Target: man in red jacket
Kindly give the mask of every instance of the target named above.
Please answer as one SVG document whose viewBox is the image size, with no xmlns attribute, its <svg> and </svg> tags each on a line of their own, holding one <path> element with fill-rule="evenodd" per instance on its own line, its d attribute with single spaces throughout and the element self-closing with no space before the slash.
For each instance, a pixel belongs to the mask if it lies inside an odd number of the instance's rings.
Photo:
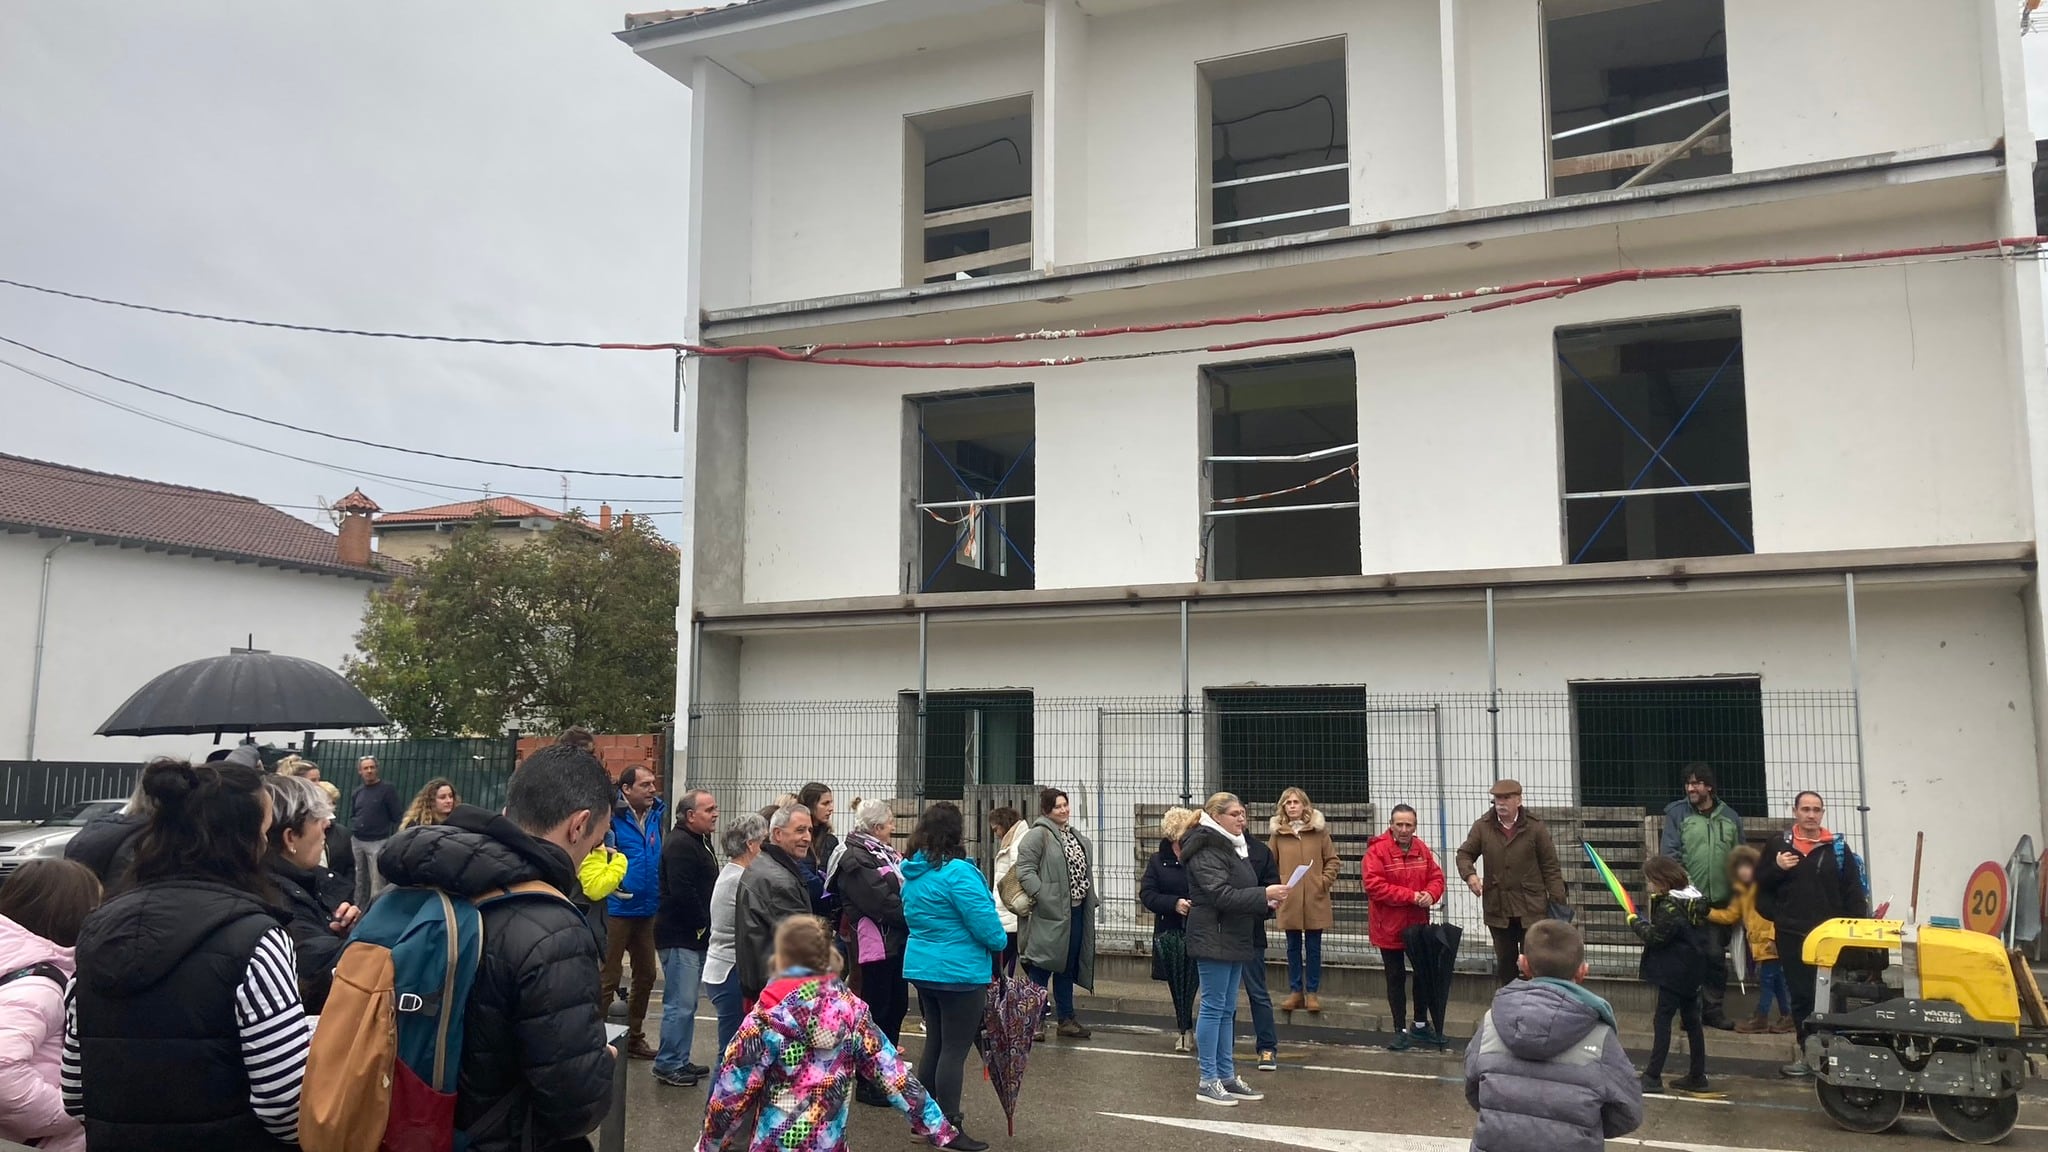
<svg viewBox="0 0 2048 1152">
<path fill-rule="evenodd" d="M 1430 909 L 1443 900 L 1446 874 L 1435 856 L 1416 834 L 1418 817 L 1414 808 L 1402 803 L 1393 809 L 1389 832 L 1369 842 L 1363 862 L 1364 887 L 1369 899 L 1369 930 L 1371 942 L 1380 950 L 1385 968 L 1389 1005 L 1398 1033 L 1389 1050 L 1406 1051 L 1419 1042 L 1443 1051 L 1447 1046 L 1440 1013 L 1432 1026 L 1426 1017 L 1435 1013 L 1435 1005 L 1426 1005 L 1417 996 L 1413 1030 L 1406 1028 L 1408 975 L 1403 934 L 1408 928 L 1429 923 Z"/>
</svg>

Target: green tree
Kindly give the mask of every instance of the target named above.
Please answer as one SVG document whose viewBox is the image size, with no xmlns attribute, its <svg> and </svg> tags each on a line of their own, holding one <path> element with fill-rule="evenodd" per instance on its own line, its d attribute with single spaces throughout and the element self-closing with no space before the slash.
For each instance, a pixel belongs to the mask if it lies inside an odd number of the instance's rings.
<svg viewBox="0 0 2048 1152">
<path fill-rule="evenodd" d="M 446 550 L 416 564 L 414 572 L 371 599 L 347 676 L 386 712 L 394 726 L 414 735 L 490 734 L 514 727 L 553 732 L 577 724 L 608 731 L 641 732 L 655 730 L 672 712 L 676 679 L 676 612 L 679 578 L 679 554 L 641 519 L 625 520 L 603 534 L 576 517 L 534 542 L 511 546 L 494 539 L 487 517 L 457 533 Z"/>
</svg>

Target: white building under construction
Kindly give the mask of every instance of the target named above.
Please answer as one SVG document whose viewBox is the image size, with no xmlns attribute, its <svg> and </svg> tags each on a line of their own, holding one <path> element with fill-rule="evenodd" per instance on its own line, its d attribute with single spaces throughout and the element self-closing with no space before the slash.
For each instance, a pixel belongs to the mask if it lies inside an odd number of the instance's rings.
<svg viewBox="0 0 2048 1152">
<path fill-rule="evenodd" d="M 773 355 L 690 358 L 683 414 L 694 506 L 684 529 L 686 771 L 742 811 L 813 778 L 852 796 L 995 801 L 1022 783 L 1064 787 L 1102 847 L 1110 922 L 1134 923 L 1131 863 L 1159 806 L 1227 787 L 1265 805 L 1296 783 L 1362 830 L 1398 801 L 1421 808 L 1426 839 L 1457 842 L 1497 775 L 1522 779 L 1531 802 L 1620 847 L 1678 791 L 1682 765 L 1705 760 L 1745 816 L 1780 817 L 1810 787 L 1872 864 L 1877 899 L 1906 899 L 1915 831 L 1928 832 L 1922 910 L 1954 914 L 1969 869 L 2042 828 L 2043 607 L 2034 569 L 2048 482 L 2041 298 L 2035 220 L 2019 0 L 1870 0 L 1844 12 L 1765 0 L 758 0 L 633 20 L 622 40 L 693 91 L 688 331 L 694 342 Z"/>
</svg>

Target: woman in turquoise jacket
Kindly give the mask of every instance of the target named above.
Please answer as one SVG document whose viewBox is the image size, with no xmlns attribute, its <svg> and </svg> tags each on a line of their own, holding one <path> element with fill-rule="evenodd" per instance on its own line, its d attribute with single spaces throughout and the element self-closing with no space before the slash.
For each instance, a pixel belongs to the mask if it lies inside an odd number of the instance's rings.
<svg viewBox="0 0 2048 1152">
<path fill-rule="evenodd" d="M 904 865 L 903 908 L 909 932 L 903 963 L 904 978 L 917 989 L 926 1035 L 916 1072 L 956 1129 L 960 1128 L 963 1069 L 983 1016 L 993 957 L 1001 954 L 1009 942 L 987 883 L 979 869 L 965 858 L 962 814 L 956 806 L 941 802 L 926 808 L 909 843 L 912 853 Z M 988 1146 L 961 1131 L 948 1147 L 961 1152 L 979 1152 Z"/>
</svg>

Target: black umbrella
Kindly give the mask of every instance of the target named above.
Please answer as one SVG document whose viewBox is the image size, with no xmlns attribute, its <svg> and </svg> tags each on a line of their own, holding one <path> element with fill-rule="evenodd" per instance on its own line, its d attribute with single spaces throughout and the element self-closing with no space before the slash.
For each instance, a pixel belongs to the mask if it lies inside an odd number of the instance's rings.
<svg viewBox="0 0 2048 1152">
<path fill-rule="evenodd" d="M 1408 961 L 1415 974 L 1415 993 L 1419 1012 L 1426 1014 L 1436 1035 L 1443 1036 L 1444 1020 L 1462 938 L 1462 928 L 1446 920 L 1439 923 L 1428 923 L 1405 928 L 1402 938 Z M 1397 1026 L 1405 1026 L 1405 1022 L 1396 1022 Z"/>
<path fill-rule="evenodd" d="M 162 673 L 138 690 L 100 726 L 96 733 L 105 736 L 136 736 L 241 733 L 382 727 L 389 719 L 366 697 L 338 673 L 313 661 L 251 649 L 232 649 L 228 655 L 193 661 Z"/>
</svg>

